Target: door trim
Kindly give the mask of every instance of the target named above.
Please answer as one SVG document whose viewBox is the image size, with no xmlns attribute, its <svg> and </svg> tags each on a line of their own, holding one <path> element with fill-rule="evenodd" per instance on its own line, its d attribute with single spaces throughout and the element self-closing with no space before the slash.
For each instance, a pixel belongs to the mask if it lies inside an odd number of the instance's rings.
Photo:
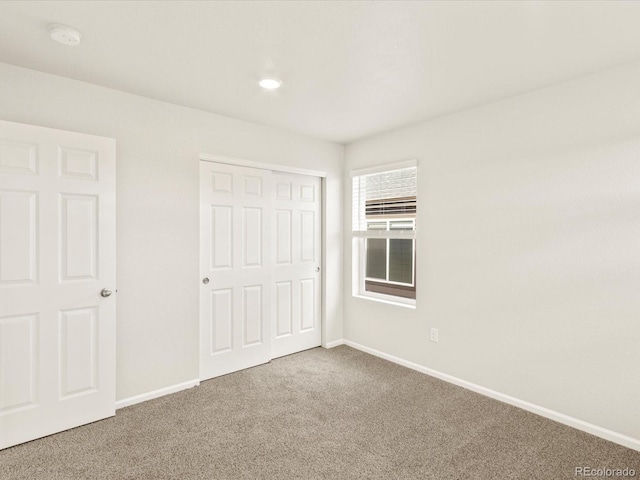
<svg viewBox="0 0 640 480">
<path fill-rule="evenodd" d="M 327 173 L 323 171 L 319 171 L 285 166 L 263 162 L 252 161 L 229 157 L 203 153 L 200 153 L 199 160 L 203 161 L 227 164 L 231 165 L 248 167 L 266 170 L 289 173 L 306 175 L 323 178 L 327 178 Z"/>
</svg>

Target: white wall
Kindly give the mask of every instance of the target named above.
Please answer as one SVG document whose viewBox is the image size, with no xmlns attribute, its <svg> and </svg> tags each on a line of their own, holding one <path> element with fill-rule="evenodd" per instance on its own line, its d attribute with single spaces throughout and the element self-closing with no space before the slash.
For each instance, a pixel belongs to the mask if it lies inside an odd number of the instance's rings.
<svg viewBox="0 0 640 480">
<path fill-rule="evenodd" d="M 351 297 L 351 273 L 345 270 L 345 339 L 640 440 L 640 114 L 640 64 L 633 64 L 417 125 L 382 134 L 346 146 L 346 181 L 351 169 L 414 158 L 419 160 L 419 192 L 417 276 L 417 308 L 413 310 Z M 350 203 L 344 203 L 345 265 L 351 265 Z M 439 328 L 439 344 L 428 342 L 428 327 Z M 350 197 L 350 184 L 345 182 L 345 199 Z"/>
<path fill-rule="evenodd" d="M 111 137 L 117 140 L 117 396 L 121 399 L 198 378 L 199 210 L 199 153 L 208 153 L 277 164 L 326 171 L 326 265 L 325 270 L 326 328 L 324 340 L 328 342 L 342 338 L 342 203 L 343 147 L 279 130 L 173 105 L 109 89 L 0 63 L 0 119 Z"/>
</svg>

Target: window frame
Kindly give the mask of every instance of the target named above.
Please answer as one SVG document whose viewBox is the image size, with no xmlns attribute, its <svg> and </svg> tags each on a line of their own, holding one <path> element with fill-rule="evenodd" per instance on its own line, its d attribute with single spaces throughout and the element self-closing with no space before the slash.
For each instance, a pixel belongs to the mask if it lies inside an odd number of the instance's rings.
<svg viewBox="0 0 640 480">
<path fill-rule="evenodd" d="M 366 277 L 366 261 L 365 264 L 365 276 L 364 281 L 367 281 L 392 285 L 408 287 L 415 287 L 415 258 L 416 252 L 415 247 L 416 243 L 415 238 L 398 238 L 389 236 L 389 237 L 379 239 L 386 239 L 386 266 L 385 271 L 386 275 L 386 279 L 371 277 Z M 389 280 L 390 272 L 389 266 L 390 248 L 391 240 L 404 240 L 412 240 L 412 250 L 411 283 L 393 281 Z M 383 231 L 391 232 L 391 222 L 401 220 L 405 222 L 409 220 L 412 224 L 412 229 L 409 231 L 415 231 L 415 218 L 407 219 L 399 219 L 387 218 L 385 219 L 367 220 L 367 223 L 380 223 L 384 222 L 387 224 L 387 228 Z M 365 260 L 367 257 L 367 240 L 372 239 L 377 239 L 377 237 L 368 237 L 365 238 Z M 399 229 L 395 231 L 403 231 Z"/>
<path fill-rule="evenodd" d="M 368 223 L 386 223 L 386 230 L 355 230 L 356 218 L 352 218 L 352 249 L 353 257 L 352 261 L 353 297 L 374 300 L 405 307 L 415 308 L 417 300 L 417 288 L 415 292 L 416 299 L 371 291 L 367 291 L 365 285 L 366 281 L 403 287 L 416 287 L 416 254 L 417 224 L 416 217 L 406 218 L 394 218 L 390 216 L 386 218 L 370 219 L 365 218 L 364 222 L 368 227 Z M 412 239 L 412 284 L 389 281 L 389 267 L 390 243 L 391 239 Z M 386 239 L 386 280 L 366 276 L 367 242 L 369 238 Z M 418 201 L 417 186 L 418 164 L 416 159 L 403 162 L 383 165 L 376 167 L 351 171 L 351 186 L 352 207 L 355 204 L 353 178 L 416 167 L 416 194 L 415 198 L 417 215 L 417 205 Z M 410 221 L 413 228 L 409 230 L 402 229 L 391 230 L 391 221 Z M 361 209 L 352 208 L 352 215 L 356 215 L 357 210 L 360 223 L 362 216 Z"/>
</svg>

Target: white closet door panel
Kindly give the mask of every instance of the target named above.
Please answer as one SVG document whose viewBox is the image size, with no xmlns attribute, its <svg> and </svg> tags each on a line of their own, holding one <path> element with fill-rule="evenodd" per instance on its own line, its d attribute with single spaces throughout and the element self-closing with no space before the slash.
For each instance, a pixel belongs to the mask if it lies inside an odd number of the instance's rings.
<svg viewBox="0 0 640 480">
<path fill-rule="evenodd" d="M 209 355 L 214 355 L 221 352 L 229 351 L 233 349 L 233 320 L 234 316 L 233 307 L 233 290 L 229 288 L 225 289 L 220 289 L 211 291 L 211 303 L 210 314 L 208 321 L 211 332 L 209 351 Z"/>
<path fill-rule="evenodd" d="M 271 271 L 273 259 L 271 251 L 271 194 L 270 171 L 206 162 L 201 162 L 201 325 L 200 376 L 203 380 L 267 362 L 270 358 L 271 318 Z"/>
<path fill-rule="evenodd" d="M 279 209 L 275 211 L 275 219 L 276 224 L 275 229 L 275 263 L 281 265 L 292 265 L 292 246 L 293 242 L 292 217 L 292 209 Z"/>
<path fill-rule="evenodd" d="M 300 332 L 305 332 L 309 330 L 314 330 L 316 318 L 315 278 L 306 278 L 300 280 L 300 324 L 299 326 Z"/>
<path fill-rule="evenodd" d="M 0 449 L 113 415 L 115 411 L 115 297 L 105 298 L 99 294 L 103 288 L 115 289 L 115 143 L 112 139 L 0 121 Z"/>
<path fill-rule="evenodd" d="M 216 233 L 211 242 L 211 270 L 232 268 L 232 253 L 233 237 L 232 233 L 233 211 L 233 207 L 224 205 L 210 205 L 211 215 L 211 231 Z"/>
<path fill-rule="evenodd" d="M 321 178 L 303 175 L 285 174 L 273 172 L 274 194 L 273 201 L 276 220 L 276 227 L 273 232 L 275 261 L 272 281 L 274 288 L 272 359 L 318 346 L 321 344 L 321 198 Z"/>
<path fill-rule="evenodd" d="M 291 335 L 293 331 L 292 326 L 293 311 L 292 296 L 292 281 L 275 282 L 275 338 Z"/>
<path fill-rule="evenodd" d="M 263 254 L 262 229 L 263 219 L 263 209 L 254 207 L 242 207 L 243 224 L 242 237 L 243 259 L 243 267 L 264 267 L 262 258 Z"/>
<path fill-rule="evenodd" d="M 262 285 L 255 285 L 243 287 L 243 347 L 246 347 L 263 343 L 263 324 L 264 320 L 263 315 L 263 289 Z"/>
</svg>

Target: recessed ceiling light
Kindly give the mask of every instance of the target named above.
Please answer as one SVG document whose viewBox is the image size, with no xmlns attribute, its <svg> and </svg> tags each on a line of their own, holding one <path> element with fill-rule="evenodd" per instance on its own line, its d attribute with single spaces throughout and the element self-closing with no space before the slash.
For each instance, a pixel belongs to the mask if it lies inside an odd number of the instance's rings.
<svg viewBox="0 0 640 480">
<path fill-rule="evenodd" d="M 50 35 L 52 39 L 64 45 L 71 46 L 76 46 L 80 44 L 81 37 L 81 33 L 75 29 L 65 25 L 59 24 L 50 24 L 49 27 Z"/>
<path fill-rule="evenodd" d="M 269 90 L 273 90 L 278 89 L 282 85 L 282 81 L 279 80 L 274 78 L 264 78 L 259 81 L 259 85 L 263 88 Z"/>
</svg>

